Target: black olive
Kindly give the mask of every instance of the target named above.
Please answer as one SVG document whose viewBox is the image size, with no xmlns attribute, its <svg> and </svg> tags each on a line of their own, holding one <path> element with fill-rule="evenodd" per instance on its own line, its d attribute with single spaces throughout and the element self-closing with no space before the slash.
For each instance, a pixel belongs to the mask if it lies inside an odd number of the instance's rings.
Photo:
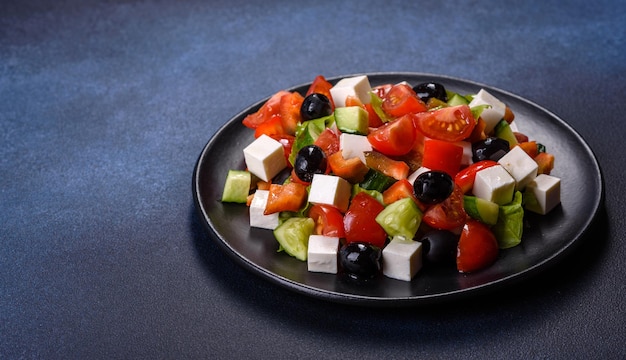
<svg viewBox="0 0 626 360">
<path fill-rule="evenodd" d="M 434 230 L 425 234 L 420 240 L 422 244 L 422 251 L 425 262 L 435 265 L 453 265 L 456 261 L 458 241 L 459 241 L 459 236 L 447 230 Z"/>
<path fill-rule="evenodd" d="M 308 145 L 299 150 L 294 162 L 294 171 L 297 177 L 302 181 L 308 183 L 312 181 L 314 174 L 322 174 L 326 172 L 327 166 L 327 159 L 323 150 L 319 147 L 315 145 Z"/>
<path fill-rule="evenodd" d="M 313 93 L 305 97 L 301 106 L 300 112 L 303 120 L 304 121 L 321 118 L 332 114 L 332 106 L 330 101 L 328 97 L 323 94 L 317 93 Z"/>
<path fill-rule="evenodd" d="M 417 199 L 422 202 L 428 204 L 436 204 L 441 202 L 448 198 L 452 193 L 454 189 L 454 181 L 451 176 L 444 172 L 440 171 L 428 171 L 419 175 L 414 182 L 413 186 L 414 188 L 414 193 Z"/>
<path fill-rule="evenodd" d="M 447 94 L 445 88 L 442 84 L 434 82 L 426 82 L 417 85 L 413 87 L 413 89 L 423 102 L 427 102 L 433 97 L 447 103 L 448 99 Z"/>
<path fill-rule="evenodd" d="M 382 266 L 382 251 L 379 247 L 363 242 L 351 242 L 341 247 L 339 258 L 344 274 L 355 280 L 366 280 L 374 278 L 378 274 L 380 273 Z"/>
<path fill-rule="evenodd" d="M 472 144 L 473 161 L 476 162 L 483 160 L 490 160 L 497 161 L 503 156 L 510 150 L 509 142 L 501 138 L 495 137 L 490 137 L 486 139 Z"/>
</svg>

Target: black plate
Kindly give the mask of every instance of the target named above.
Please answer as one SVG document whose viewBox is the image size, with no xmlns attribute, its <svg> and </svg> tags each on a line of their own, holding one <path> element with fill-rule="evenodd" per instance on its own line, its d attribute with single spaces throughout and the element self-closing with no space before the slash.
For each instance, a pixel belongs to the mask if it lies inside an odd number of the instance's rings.
<svg viewBox="0 0 626 360">
<path fill-rule="evenodd" d="M 428 81 L 440 82 L 449 89 L 464 94 L 476 93 L 482 87 L 513 108 L 520 131 L 541 143 L 556 157 L 554 175 L 561 178 L 561 205 L 545 216 L 527 214 L 522 245 L 502 251 L 496 264 L 482 271 L 468 275 L 459 274 L 454 270 L 423 269 L 410 283 L 381 277 L 368 284 L 356 284 L 336 275 L 308 272 L 305 263 L 277 251 L 278 246 L 271 231 L 249 227 L 248 209 L 245 205 L 221 203 L 220 199 L 227 171 L 231 169 L 244 169 L 243 148 L 254 140 L 252 131 L 241 124 L 242 119 L 248 114 L 257 110 L 267 99 L 254 104 L 228 121 L 207 144 L 200 155 L 193 174 L 193 190 L 197 208 L 216 241 L 224 251 L 245 268 L 267 280 L 303 294 L 335 302 L 383 306 L 412 305 L 438 302 L 481 293 L 487 290 L 496 290 L 538 273 L 567 253 L 582 239 L 597 213 L 603 200 L 603 181 L 598 163 L 592 151 L 579 134 L 564 121 L 546 109 L 511 93 L 470 81 L 438 75 L 414 73 L 377 73 L 368 75 L 372 86 L 403 81 L 413 84 Z M 288 90 L 305 93 L 309 83 Z M 333 83 L 341 78 L 329 79 Z"/>
</svg>

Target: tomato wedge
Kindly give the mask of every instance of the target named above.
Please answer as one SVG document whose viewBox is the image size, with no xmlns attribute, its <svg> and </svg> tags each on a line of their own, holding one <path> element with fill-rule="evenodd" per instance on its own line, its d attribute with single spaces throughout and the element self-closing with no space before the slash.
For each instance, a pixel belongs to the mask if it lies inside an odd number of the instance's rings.
<svg viewBox="0 0 626 360">
<path fill-rule="evenodd" d="M 339 151 L 339 138 L 337 134 L 333 130 L 326 128 L 313 143 L 318 146 L 323 150 L 327 157 L 328 157 L 335 153 Z"/>
<path fill-rule="evenodd" d="M 416 114 L 413 117 L 416 128 L 426 136 L 430 138 L 447 141 L 454 142 L 463 140 L 470 136 L 476 124 L 476 122 L 468 105 L 457 105 L 459 106 L 445 107 L 430 111 Z"/>
<path fill-rule="evenodd" d="M 467 215 L 464 209 L 464 195 L 460 187 L 456 186 L 455 187 L 452 193 L 447 199 L 442 202 L 432 206 L 425 211 L 422 221 L 436 229 L 453 230 L 458 228 L 464 224 L 467 218 Z"/>
<path fill-rule="evenodd" d="M 467 273 L 479 270 L 485 268 L 493 263 L 498 258 L 499 248 L 496 238 L 488 226 L 476 220 L 468 220 L 461 233 L 458 245 L 457 256 L 457 268 L 459 272 Z"/>
<path fill-rule="evenodd" d="M 463 148 L 451 142 L 433 139 L 426 139 L 424 143 L 422 166 L 429 168 L 431 170 L 435 170 L 444 171 L 454 178 L 460 168 L 463 154 Z"/>
<path fill-rule="evenodd" d="M 382 108 L 384 112 L 393 117 L 399 117 L 411 113 L 415 113 L 424 112 L 428 110 L 427 106 L 417 95 L 410 86 L 403 83 L 392 86 L 386 93 L 382 99 Z"/>
<path fill-rule="evenodd" d="M 256 129 L 259 125 L 275 117 L 280 117 L 280 105 L 281 99 L 283 95 L 290 94 L 286 91 L 282 90 L 273 95 L 254 113 L 247 115 L 242 122 L 245 126 L 252 129 Z"/>
<path fill-rule="evenodd" d="M 345 233 L 343 221 L 343 216 L 339 210 L 331 206 L 315 204 L 311 207 L 308 213 L 308 217 L 312 218 L 315 222 L 315 233 L 319 235 L 330 236 L 342 238 L 345 238 Z"/>
<path fill-rule="evenodd" d="M 382 125 L 369 133 L 367 137 L 372 147 L 381 153 L 390 156 L 397 156 L 404 155 L 413 149 L 417 136 L 412 119 L 411 115 L 405 115 Z"/>
<path fill-rule="evenodd" d="M 368 243 L 381 248 L 385 245 L 387 236 L 384 230 L 375 220 L 376 216 L 384 209 L 383 205 L 370 195 L 364 192 L 359 192 L 353 199 L 348 210 L 344 216 L 344 226 L 347 243 L 360 241 Z"/>
<path fill-rule="evenodd" d="M 330 90 L 334 86 L 329 82 L 327 81 L 324 76 L 318 75 L 314 80 L 307 91 L 305 97 L 313 93 L 319 93 L 325 95 L 331 101 L 331 107 L 334 111 L 335 106 L 333 100 Z"/>
<path fill-rule="evenodd" d="M 472 189 L 474 184 L 475 178 L 477 172 L 484 169 L 499 164 L 495 161 L 491 160 L 483 160 L 478 162 L 477 162 L 470 165 L 457 173 L 454 179 L 455 184 L 460 187 L 463 193 L 467 193 Z"/>
</svg>

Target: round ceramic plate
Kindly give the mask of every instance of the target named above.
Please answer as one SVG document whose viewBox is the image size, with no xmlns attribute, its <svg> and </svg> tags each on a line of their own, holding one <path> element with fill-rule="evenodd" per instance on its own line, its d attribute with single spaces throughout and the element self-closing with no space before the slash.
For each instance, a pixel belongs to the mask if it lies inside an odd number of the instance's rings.
<svg viewBox="0 0 626 360">
<path fill-rule="evenodd" d="M 508 105 L 515 112 L 518 129 L 532 139 L 544 144 L 556 158 L 553 175 L 561 178 L 561 205 L 545 216 L 526 213 L 522 245 L 501 251 L 497 262 L 489 268 L 473 274 L 460 274 L 454 269 L 423 268 L 410 283 L 381 276 L 366 284 L 354 283 L 339 275 L 307 272 L 307 264 L 280 252 L 272 231 L 250 227 L 248 209 L 245 205 L 220 202 L 227 171 L 231 169 L 244 169 L 243 148 L 254 140 L 253 131 L 241 125 L 243 118 L 248 114 L 256 111 L 267 99 L 262 100 L 246 109 L 228 121 L 211 139 L 200 154 L 193 175 L 193 191 L 197 208 L 218 245 L 240 265 L 267 280 L 302 294 L 336 302 L 381 306 L 426 304 L 475 295 L 486 291 L 500 290 L 505 286 L 537 274 L 563 256 L 584 238 L 586 231 L 599 211 L 603 196 L 603 181 L 598 163 L 591 149 L 576 131 L 556 115 L 536 104 L 505 91 L 470 81 L 438 75 L 414 73 L 367 73 L 372 86 L 405 81 L 412 85 L 428 81 L 440 82 L 450 90 L 463 94 L 473 94 L 484 88 Z M 309 83 L 287 90 L 305 93 Z M 333 84 L 341 78 L 327 79 Z"/>
</svg>

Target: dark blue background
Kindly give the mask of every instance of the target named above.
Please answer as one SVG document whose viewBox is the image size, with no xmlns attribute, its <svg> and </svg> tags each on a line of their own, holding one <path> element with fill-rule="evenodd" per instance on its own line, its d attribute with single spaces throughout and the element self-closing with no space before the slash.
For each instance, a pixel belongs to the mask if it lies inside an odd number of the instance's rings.
<svg viewBox="0 0 626 360">
<path fill-rule="evenodd" d="M 626 5 L 620 1 L 483 1 L 451 2 L 401 1 L 229 2 L 179 1 L 30 1 L 0 2 L 0 358 L 347 358 L 624 358 L 626 246 L 624 159 L 626 72 Z M 460 77 L 504 89 L 534 101 L 562 117 L 584 137 L 599 158 L 606 182 L 606 205 L 587 240 L 559 266 L 506 292 L 443 306 L 401 309 L 370 309 L 329 303 L 292 293 L 251 275 L 223 254 L 204 229 L 194 209 L 191 185 L 192 170 L 203 146 L 220 126 L 247 106 L 279 90 L 311 81 L 318 73 L 330 77 L 346 74 L 383 71 L 426 72 Z"/>
</svg>

